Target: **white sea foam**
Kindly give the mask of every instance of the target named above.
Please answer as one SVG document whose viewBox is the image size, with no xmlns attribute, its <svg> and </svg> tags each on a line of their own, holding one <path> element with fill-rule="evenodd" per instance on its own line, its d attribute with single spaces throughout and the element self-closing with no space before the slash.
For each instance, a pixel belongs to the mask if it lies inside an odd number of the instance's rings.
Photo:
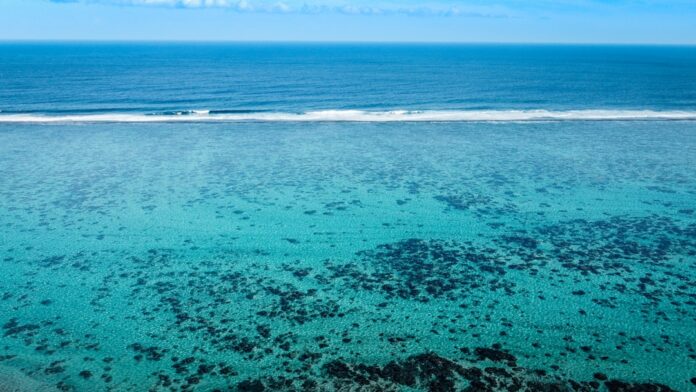
<svg viewBox="0 0 696 392">
<path fill-rule="evenodd" d="M 387 111 L 333 110 L 310 111 L 302 113 L 278 112 L 217 113 L 206 110 L 195 110 L 161 114 L 107 113 L 103 114 L 48 115 L 26 114 L 0 114 L 0 123 L 100 123 L 104 122 L 123 123 L 184 122 L 233 122 L 246 121 L 269 122 L 513 122 L 536 121 L 607 121 L 630 120 L 696 120 L 696 111 L 616 110 L 573 110 L 561 111 L 539 110 L 437 110 L 414 111 L 399 110 Z"/>
</svg>

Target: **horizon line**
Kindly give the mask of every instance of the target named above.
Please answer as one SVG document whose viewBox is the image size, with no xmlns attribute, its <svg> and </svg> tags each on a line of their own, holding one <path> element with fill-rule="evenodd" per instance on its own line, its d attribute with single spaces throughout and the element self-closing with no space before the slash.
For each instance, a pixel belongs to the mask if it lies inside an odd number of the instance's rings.
<svg viewBox="0 0 696 392">
<path fill-rule="evenodd" d="M 581 41 L 433 41 L 426 40 L 422 41 L 372 40 L 234 40 L 222 39 L 218 40 L 176 39 L 52 39 L 36 39 L 32 38 L 22 39 L 6 39 L 0 38 L 0 44 L 25 43 L 83 43 L 126 44 L 130 43 L 139 44 L 219 44 L 359 44 L 367 44 L 422 45 L 497 45 L 520 46 L 532 45 L 547 46 L 674 46 L 691 47 L 696 46 L 696 42 L 691 43 L 669 42 L 603 42 Z"/>
</svg>

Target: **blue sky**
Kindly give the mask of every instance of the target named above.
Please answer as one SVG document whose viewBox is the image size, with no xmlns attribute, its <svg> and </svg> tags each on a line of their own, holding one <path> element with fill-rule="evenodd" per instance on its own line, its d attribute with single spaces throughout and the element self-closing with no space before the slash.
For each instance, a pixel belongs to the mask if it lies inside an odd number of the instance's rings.
<svg viewBox="0 0 696 392">
<path fill-rule="evenodd" d="M 467 42 L 558 42 L 581 43 L 661 43 L 696 44 L 696 0 L 566 0 L 550 1 L 497 0 L 482 1 L 451 0 L 353 1 L 331 0 L 0 0 L 0 40 L 147 40 L 256 41 L 410 41 Z"/>
</svg>

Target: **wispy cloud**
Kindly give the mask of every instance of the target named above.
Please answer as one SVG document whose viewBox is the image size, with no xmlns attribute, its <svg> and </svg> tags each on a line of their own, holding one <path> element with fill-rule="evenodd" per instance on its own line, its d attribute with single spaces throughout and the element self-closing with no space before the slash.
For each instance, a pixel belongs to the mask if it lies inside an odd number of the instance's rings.
<svg viewBox="0 0 696 392">
<path fill-rule="evenodd" d="M 402 14 L 424 16 L 496 17 L 511 17 L 511 11 L 506 7 L 501 5 L 471 4 L 453 4 L 453 2 L 405 1 L 351 1 L 329 0 L 309 0 L 305 1 L 291 0 L 48 0 L 55 3 L 85 3 L 127 6 L 139 6 L 185 8 L 223 8 L 241 12 L 284 13 L 337 13 L 363 15 L 377 15 Z"/>
</svg>

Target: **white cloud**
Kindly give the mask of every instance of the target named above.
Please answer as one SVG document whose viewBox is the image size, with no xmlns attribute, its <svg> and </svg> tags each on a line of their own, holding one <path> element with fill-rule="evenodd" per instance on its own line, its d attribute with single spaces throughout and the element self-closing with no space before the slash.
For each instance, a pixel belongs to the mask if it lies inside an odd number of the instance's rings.
<svg viewBox="0 0 696 392">
<path fill-rule="evenodd" d="M 179 7 L 190 8 L 231 8 L 239 11 L 252 12 L 286 12 L 291 9 L 287 4 L 280 2 L 258 1 L 254 2 L 247 0 L 86 0 L 81 2 L 100 3 L 105 3 L 121 5 L 134 5 L 157 6 Z"/>
<path fill-rule="evenodd" d="M 400 14 L 415 15 L 448 16 L 494 17 L 505 17 L 510 16 L 510 11 L 505 7 L 498 5 L 454 5 L 450 2 L 406 1 L 352 1 L 330 0 L 289 0 L 285 1 L 265 0 L 49 0 L 58 3 L 94 3 L 127 6 L 150 6 L 188 8 L 225 8 L 243 12 L 288 13 L 323 13 L 328 12 L 365 15 Z"/>
</svg>

